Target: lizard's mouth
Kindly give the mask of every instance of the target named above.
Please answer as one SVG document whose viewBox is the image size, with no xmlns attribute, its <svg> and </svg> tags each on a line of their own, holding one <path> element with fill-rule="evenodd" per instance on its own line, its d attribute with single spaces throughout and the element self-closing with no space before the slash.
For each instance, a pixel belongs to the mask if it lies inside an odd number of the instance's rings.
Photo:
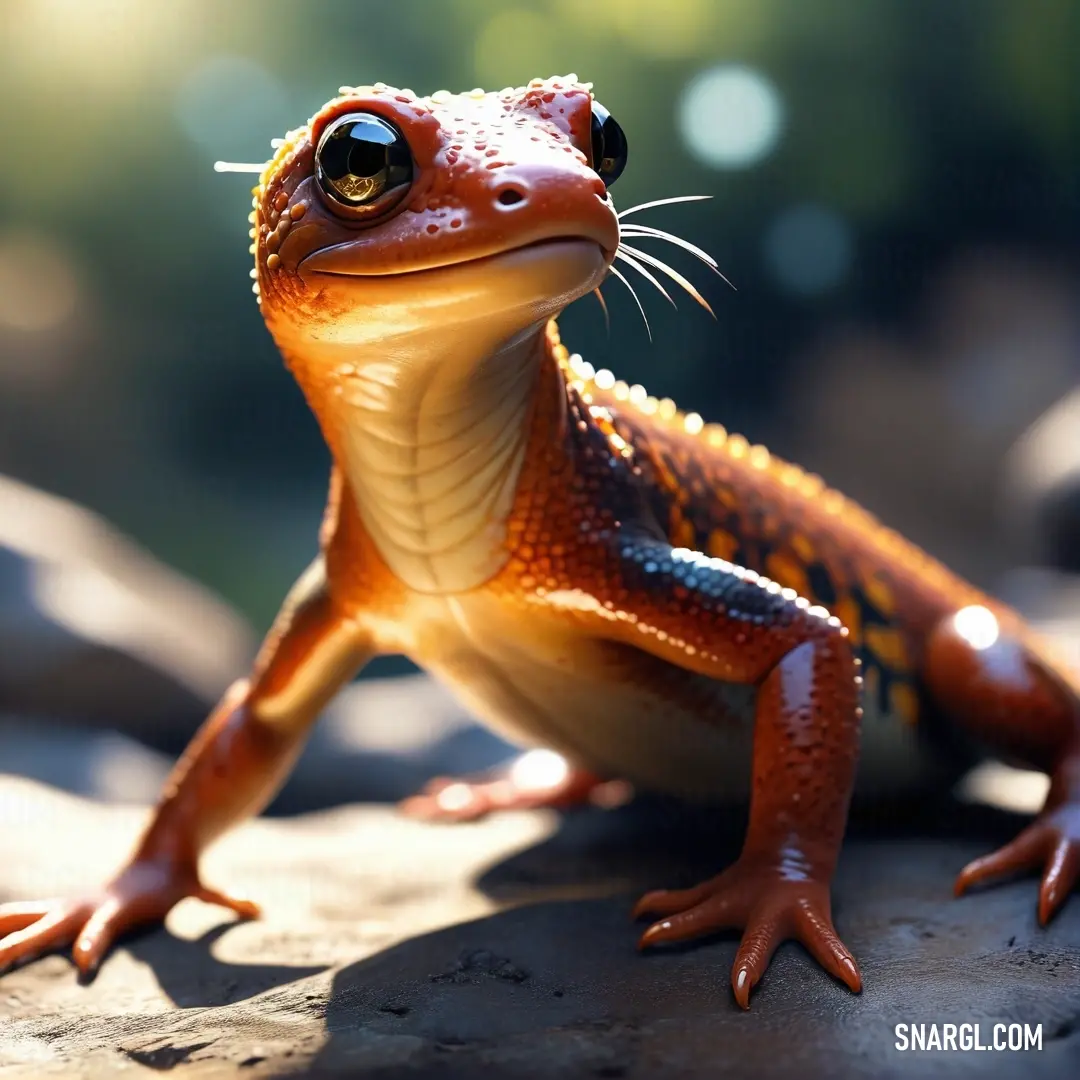
<svg viewBox="0 0 1080 1080">
<path fill-rule="evenodd" d="M 595 238 L 579 235 L 545 237 L 512 246 L 471 252 L 464 258 L 452 251 L 412 264 L 388 263 L 372 255 L 369 246 L 352 241 L 317 250 L 300 261 L 298 268 L 301 275 L 315 274 L 338 277 L 372 278 L 401 277 L 472 267 L 517 256 L 529 258 L 531 253 L 543 258 L 579 253 L 583 249 L 590 249 L 609 266 L 616 255 Z"/>
<path fill-rule="evenodd" d="M 579 236 L 547 236 L 522 244 L 484 252 L 471 249 L 466 258 L 438 257 L 419 263 L 399 261 L 378 265 L 348 244 L 321 250 L 301 261 L 298 274 L 337 312 L 338 333 L 344 337 L 370 336 L 378 325 L 390 336 L 414 329 L 428 331 L 481 322 L 504 327 L 505 336 L 554 316 L 572 302 L 599 287 L 607 275 L 612 257 L 596 239 Z"/>
<path fill-rule="evenodd" d="M 318 250 L 301 261 L 296 271 L 311 291 L 306 306 L 294 320 L 288 307 L 273 321 L 280 335 L 299 334 L 305 340 L 356 346 L 396 340 L 395 349 L 404 355 L 421 347 L 416 343 L 433 337 L 445 341 L 464 335 L 473 342 L 485 341 L 493 348 L 525 329 L 543 324 L 576 300 L 598 288 L 607 276 L 612 256 L 597 239 L 580 235 L 532 237 L 527 242 L 480 251 L 471 245 L 456 252 L 439 253 L 424 261 L 377 257 L 372 246 L 365 252 L 352 242 Z"/>
</svg>

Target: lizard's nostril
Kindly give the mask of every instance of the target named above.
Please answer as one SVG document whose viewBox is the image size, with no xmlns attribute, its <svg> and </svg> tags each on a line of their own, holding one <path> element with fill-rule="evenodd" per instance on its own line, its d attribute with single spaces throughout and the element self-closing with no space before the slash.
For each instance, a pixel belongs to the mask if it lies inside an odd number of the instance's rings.
<svg viewBox="0 0 1080 1080">
<path fill-rule="evenodd" d="M 504 187 L 499 193 L 496 200 L 503 206 L 513 206 L 525 200 L 525 194 L 517 185 Z"/>
</svg>

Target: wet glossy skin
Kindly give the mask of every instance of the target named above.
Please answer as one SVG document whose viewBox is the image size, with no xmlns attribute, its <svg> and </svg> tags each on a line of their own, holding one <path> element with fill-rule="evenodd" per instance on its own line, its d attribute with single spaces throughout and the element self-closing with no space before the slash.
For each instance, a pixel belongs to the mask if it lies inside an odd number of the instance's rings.
<svg viewBox="0 0 1080 1080">
<path fill-rule="evenodd" d="M 933 716 L 1052 773 L 1047 810 L 1013 845 L 963 870 L 957 888 L 1010 868 L 1044 867 L 1038 911 L 1044 922 L 1064 899 L 1080 871 L 1080 712 L 1077 683 L 1011 614 L 803 471 L 568 356 L 549 317 L 602 282 L 620 239 L 616 213 L 590 158 L 591 91 L 569 77 L 497 93 L 421 98 L 385 87 L 348 89 L 284 142 L 256 188 L 253 233 L 260 305 L 269 328 L 319 420 L 335 461 L 318 559 L 294 588 L 249 677 L 232 688 L 181 760 L 128 867 L 96 897 L 0 908 L 0 966 L 70 943 L 80 969 L 91 971 L 123 929 L 160 918 L 184 895 L 201 895 L 251 915 L 251 905 L 207 892 L 198 881 L 199 853 L 229 826 L 264 806 L 288 771 L 322 705 L 374 654 L 402 651 L 451 685 L 479 717 L 517 739 L 558 750 L 568 764 L 536 782 L 520 771 L 480 784 L 437 784 L 406 807 L 425 816 L 470 817 L 500 807 L 567 804 L 596 795 L 611 777 L 707 799 L 750 786 L 750 824 L 741 858 L 696 889 L 648 894 L 635 911 L 657 917 L 641 944 L 681 940 L 730 926 L 744 931 L 730 979 L 743 1007 L 780 941 L 794 937 L 853 991 L 862 986 L 855 960 L 832 927 L 830 889 L 858 759 L 863 701 L 863 758 L 883 760 L 898 779 Z M 414 164 L 412 184 L 397 205 L 359 216 L 337 207 L 313 175 L 321 134 L 343 116 L 375 113 L 404 134 Z"/>
</svg>

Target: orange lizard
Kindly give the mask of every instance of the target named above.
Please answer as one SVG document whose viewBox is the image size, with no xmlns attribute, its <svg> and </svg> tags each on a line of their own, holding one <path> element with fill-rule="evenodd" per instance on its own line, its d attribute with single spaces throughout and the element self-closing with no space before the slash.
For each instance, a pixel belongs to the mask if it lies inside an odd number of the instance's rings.
<svg viewBox="0 0 1080 1080">
<path fill-rule="evenodd" d="M 809 474 L 566 353 L 551 319 L 604 282 L 620 252 L 630 266 L 664 268 L 625 244 L 649 230 L 620 223 L 608 192 L 626 162 L 626 137 L 585 85 L 570 75 L 496 93 L 416 95 L 382 85 L 344 89 L 306 125 L 285 137 L 254 189 L 253 235 L 259 302 L 268 327 L 318 419 L 334 460 L 319 556 L 292 590 L 249 675 L 229 690 L 178 763 L 130 861 L 99 893 L 74 899 L 0 906 L 0 968 L 70 945 L 80 972 L 91 974 L 120 933 L 158 920 L 187 895 L 254 917 L 256 907 L 201 884 L 198 857 L 224 830 L 264 807 L 290 769 L 312 724 L 329 698 L 375 654 L 403 653 L 451 686 L 478 716 L 517 740 L 559 752 L 568 767 L 545 785 L 531 786 L 519 771 L 471 784 L 436 784 L 406 807 L 425 816 L 473 817 L 495 808 L 580 802 L 611 778 L 702 799 L 750 788 L 750 825 L 737 862 L 695 888 L 646 894 L 635 913 L 654 917 L 642 945 L 690 939 L 724 927 L 743 930 L 730 980 L 743 1008 L 780 942 L 793 937 L 853 992 L 862 987 L 857 963 L 832 926 L 830 888 L 856 774 L 862 718 L 864 756 L 884 753 L 894 777 L 909 770 L 924 736 L 961 731 L 1052 776 L 1045 810 L 1014 842 L 961 870 L 956 892 L 1000 872 L 1042 868 L 1038 915 L 1045 924 L 1075 883 L 1080 869 L 1080 684 L 1010 611 L 963 581 Z"/>
</svg>

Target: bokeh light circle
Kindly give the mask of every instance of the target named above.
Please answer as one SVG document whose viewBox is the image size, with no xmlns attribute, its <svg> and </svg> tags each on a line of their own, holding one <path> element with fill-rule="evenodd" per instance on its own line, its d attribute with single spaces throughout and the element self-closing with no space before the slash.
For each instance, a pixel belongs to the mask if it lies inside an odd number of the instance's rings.
<svg viewBox="0 0 1080 1080">
<path fill-rule="evenodd" d="M 65 323 L 75 310 L 79 297 L 79 281 L 73 262 L 67 251 L 55 240 L 44 234 L 23 230 L 0 234 L 0 327 L 30 333 L 50 331 Z"/>
<path fill-rule="evenodd" d="M 686 86 L 679 101 L 677 117 L 681 136 L 690 153 L 701 162 L 714 168 L 735 169 L 748 167 L 764 159 L 776 146 L 782 132 L 784 117 L 783 101 L 773 83 L 758 71 L 741 64 L 728 64 L 714 67 L 698 74 Z"/>
<path fill-rule="evenodd" d="M 789 293 L 808 297 L 819 295 L 837 287 L 847 277 L 854 255 L 854 242 L 851 229 L 847 222 L 831 209 L 814 204 L 804 203 L 789 208 L 780 213 L 767 230 L 764 239 L 764 259 L 771 273 L 780 286 Z"/>
<path fill-rule="evenodd" d="M 175 112 L 180 125 L 192 141 L 219 157 L 242 161 L 253 153 L 264 152 L 268 139 L 281 134 L 289 127 L 291 118 L 289 97 L 281 80 L 253 60 L 240 56 L 220 54 L 210 57 L 191 71 L 178 87 L 175 98 Z"/>
</svg>

